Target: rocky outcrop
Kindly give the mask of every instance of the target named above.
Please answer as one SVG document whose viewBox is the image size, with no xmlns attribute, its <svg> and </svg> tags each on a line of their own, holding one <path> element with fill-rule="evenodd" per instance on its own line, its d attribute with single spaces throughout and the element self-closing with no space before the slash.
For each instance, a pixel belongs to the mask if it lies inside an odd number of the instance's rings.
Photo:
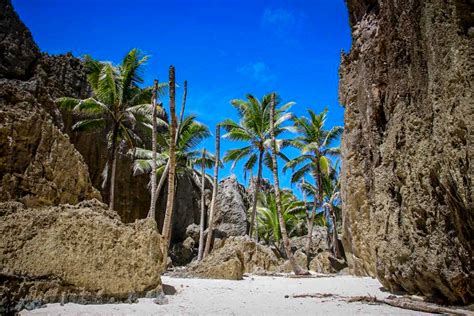
<svg viewBox="0 0 474 316">
<path fill-rule="evenodd" d="M 81 155 L 76 151 L 66 135 L 62 134 L 52 122 L 51 117 L 41 108 L 37 106 L 37 101 L 29 90 L 30 85 L 22 82 L 13 82 L 0 79 L 0 176 L 0 201 L 13 200 L 20 200 L 29 206 L 50 205 L 65 203 L 75 203 L 85 199 L 100 198 L 99 194 L 93 187 L 89 178 L 88 169 L 83 160 Z"/>
<path fill-rule="evenodd" d="M 472 303 L 474 296 L 473 248 L 474 224 L 472 181 L 473 130 L 474 114 L 473 108 L 474 42 L 473 7 L 472 2 L 460 0 L 430 0 L 424 1 L 392 0 L 386 1 L 364 0 L 347 0 L 353 39 L 350 53 L 341 57 L 339 101 L 345 105 L 345 128 L 342 144 L 342 196 L 343 204 L 344 248 L 351 271 L 360 275 L 376 275 L 385 287 L 393 291 L 401 290 L 437 297 L 452 303 Z"/>
<path fill-rule="evenodd" d="M 314 272 L 326 274 L 336 273 L 342 270 L 348 266 L 344 259 L 340 259 L 336 258 L 328 251 L 324 251 L 317 254 L 309 263 L 309 269 Z"/>
<path fill-rule="evenodd" d="M 183 270 L 176 273 L 177 276 L 186 277 L 193 277 L 221 279 L 241 280 L 244 273 L 275 272 L 285 262 L 282 258 L 277 256 L 270 248 L 256 243 L 247 236 L 234 236 L 214 243 L 214 248 L 210 254 L 200 262 L 194 261 Z"/>
<path fill-rule="evenodd" d="M 162 254 L 161 249 L 161 237 L 153 220 L 147 219 L 130 224 L 123 224 L 116 213 L 108 210 L 105 204 L 93 200 L 82 202 L 75 206 L 65 205 L 35 209 L 25 208 L 21 203 L 15 202 L 0 203 L 0 282 L 0 304 L 4 309 L 11 309 L 20 301 L 19 308 L 23 307 L 32 302 L 42 303 L 53 302 L 108 302 L 129 300 L 138 295 L 154 295 L 161 291 Z"/>
<path fill-rule="evenodd" d="M 0 77 L 1 78 L 16 78 L 20 79 L 28 76 L 39 54 L 39 50 L 34 42 L 30 33 L 26 27 L 18 18 L 17 14 L 15 13 L 9 0 L 0 0 Z"/>
<path fill-rule="evenodd" d="M 247 230 L 247 212 L 249 205 L 246 196 L 245 188 L 238 182 L 236 176 L 234 175 L 224 179 L 219 182 L 218 192 L 216 201 L 215 218 L 215 225 L 214 236 L 217 238 L 223 238 L 231 236 L 242 236 L 246 234 Z"/>
<path fill-rule="evenodd" d="M 41 55 L 29 32 L 21 22 L 8 1 L 2 0 L 0 4 L 0 23 L 1 27 L 0 44 L 0 201 L 14 199 L 22 201 L 28 206 L 51 205 L 61 203 L 76 203 L 84 199 L 101 198 L 89 180 L 88 169 L 81 156 L 69 142 L 69 138 L 60 131 L 54 120 L 54 103 L 52 97 L 58 90 L 67 91 L 68 81 L 59 79 L 54 87 L 48 84 L 49 78 L 44 69 L 49 67 L 47 62 L 41 63 L 49 58 Z"/>
</svg>

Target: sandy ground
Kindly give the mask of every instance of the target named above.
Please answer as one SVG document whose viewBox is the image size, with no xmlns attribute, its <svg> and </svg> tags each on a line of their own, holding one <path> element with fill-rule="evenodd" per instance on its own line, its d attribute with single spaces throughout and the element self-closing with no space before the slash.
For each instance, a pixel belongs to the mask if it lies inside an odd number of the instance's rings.
<svg viewBox="0 0 474 316">
<path fill-rule="evenodd" d="M 313 278 L 296 278 L 261 276 L 250 276 L 241 281 L 190 279 L 183 279 L 164 276 L 163 283 L 173 285 L 177 290 L 177 295 L 167 297 L 169 301 L 167 305 L 158 305 L 153 303 L 152 299 L 140 299 L 138 304 L 129 304 L 81 305 L 68 303 L 63 306 L 59 304 L 48 304 L 47 307 L 28 312 L 24 311 L 21 315 L 180 315 L 420 315 L 424 313 L 414 312 L 385 305 L 372 305 L 361 303 L 348 303 L 335 298 L 292 298 L 293 294 L 320 293 L 331 293 L 343 296 L 374 295 L 380 298 L 386 297 L 391 294 L 380 290 L 381 285 L 377 280 L 365 277 L 344 276 Z"/>
</svg>

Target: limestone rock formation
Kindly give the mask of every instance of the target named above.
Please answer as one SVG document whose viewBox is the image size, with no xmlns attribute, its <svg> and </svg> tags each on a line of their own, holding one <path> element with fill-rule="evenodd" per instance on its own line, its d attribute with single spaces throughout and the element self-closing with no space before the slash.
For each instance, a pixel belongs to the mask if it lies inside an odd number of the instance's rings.
<svg viewBox="0 0 474 316">
<path fill-rule="evenodd" d="M 336 273 L 347 267 L 347 263 L 342 259 L 338 259 L 334 257 L 329 251 L 324 251 L 319 253 L 310 261 L 309 265 L 309 269 L 312 271 L 325 274 Z"/>
<path fill-rule="evenodd" d="M 210 254 L 201 262 L 193 261 L 184 271 L 180 271 L 177 275 L 187 277 L 191 277 L 212 278 L 237 280 L 242 279 L 243 273 L 275 272 L 285 261 L 279 257 L 268 247 L 258 244 L 247 236 L 233 236 L 215 243 L 214 248 Z"/>
<path fill-rule="evenodd" d="M 232 236 L 242 236 L 246 234 L 247 228 L 247 212 L 249 205 L 246 196 L 245 188 L 238 182 L 236 176 L 233 175 L 220 181 L 219 186 L 216 203 L 215 216 L 215 225 L 214 236 L 217 238 L 222 238 Z"/>
<path fill-rule="evenodd" d="M 17 302 L 66 302 L 71 301 L 84 303 L 95 302 L 124 301 L 134 296 L 158 293 L 161 289 L 162 258 L 161 245 L 162 240 L 154 221 L 150 219 L 141 220 L 131 224 L 123 224 L 116 213 L 107 209 L 106 205 L 96 200 L 81 202 L 75 206 L 65 205 L 35 209 L 25 208 L 19 202 L 8 202 L 0 204 L 0 285 L 0 304 L 5 309 L 11 309 Z"/>
<path fill-rule="evenodd" d="M 51 205 L 61 203 L 76 203 L 84 199 L 101 198 L 89 180 L 88 169 L 81 156 L 70 142 L 67 136 L 62 133 L 54 123 L 53 116 L 47 114 L 54 104 L 47 84 L 48 78 L 43 70 L 40 61 L 49 57 L 41 55 L 29 32 L 13 10 L 9 1 L 4 0 L 0 2 L 1 47 L 0 60 L 0 195 L 0 201 L 15 199 L 22 201 L 28 206 Z M 56 85 L 55 89 L 63 90 L 68 83 L 65 81 Z"/>
<path fill-rule="evenodd" d="M 342 184 L 344 247 L 350 268 L 355 274 L 377 276 L 384 286 L 392 291 L 401 290 L 438 297 L 452 303 L 472 303 L 474 296 L 473 248 L 474 222 L 472 181 L 473 171 L 473 147 L 472 139 L 474 116 L 473 78 L 474 70 L 473 3 L 465 0 L 390 0 L 386 1 L 364 0 L 347 0 L 353 39 L 350 54 L 342 56 L 339 97 L 341 104 L 345 105 L 345 128 L 342 144 Z"/>
<path fill-rule="evenodd" d="M 13 80 L 0 79 L 0 144 L 2 144 L 0 148 L 0 201 L 15 199 L 23 201 L 27 206 L 50 205 L 64 203 L 75 203 L 85 199 L 100 198 L 99 194 L 93 187 L 89 178 L 88 169 L 81 156 L 63 133 L 53 124 L 52 119 L 38 104 L 38 100 L 34 96 L 36 83 Z"/>
<path fill-rule="evenodd" d="M 39 49 L 33 41 L 29 31 L 16 15 L 9 0 L 0 0 L 0 77 L 11 78 L 23 78 L 28 76 L 36 60 L 39 53 Z"/>
</svg>

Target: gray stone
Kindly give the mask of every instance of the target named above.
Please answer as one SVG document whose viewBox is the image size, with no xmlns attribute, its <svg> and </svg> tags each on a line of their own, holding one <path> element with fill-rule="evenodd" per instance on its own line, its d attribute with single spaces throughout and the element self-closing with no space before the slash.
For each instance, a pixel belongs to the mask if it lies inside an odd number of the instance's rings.
<svg viewBox="0 0 474 316">
<path fill-rule="evenodd" d="M 248 205 L 245 188 L 240 184 L 239 184 L 235 175 L 233 175 L 220 181 L 215 212 L 215 227 L 214 236 L 217 238 L 223 238 L 231 236 L 242 236 L 246 234 L 247 228 L 247 215 Z"/>
</svg>

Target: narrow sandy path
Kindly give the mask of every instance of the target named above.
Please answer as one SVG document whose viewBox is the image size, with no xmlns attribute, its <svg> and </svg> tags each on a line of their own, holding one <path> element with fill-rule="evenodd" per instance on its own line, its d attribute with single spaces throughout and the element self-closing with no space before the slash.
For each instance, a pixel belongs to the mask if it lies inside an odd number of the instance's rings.
<svg viewBox="0 0 474 316">
<path fill-rule="evenodd" d="M 165 305 L 155 305 L 151 299 L 140 299 L 138 304 L 121 304 L 89 305 L 67 304 L 63 306 L 56 304 L 50 304 L 46 307 L 29 312 L 22 312 L 22 315 L 159 315 L 355 315 L 422 315 L 423 313 L 415 312 L 383 305 L 372 305 L 360 303 L 349 303 L 333 298 L 292 298 L 293 294 L 318 293 L 329 293 L 347 296 L 375 295 L 379 298 L 384 298 L 391 294 L 380 290 L 381 284 L 376 279 L 345 276 L 299 279 L 282 277 L 256 276 L 250 276 L 241 281 L 190 279 L 183 279 L 164 276 L 163 283 L 173 285 L 179 292 L 173 296 L 167 296 L 170 302 Z"/>
</svg>

